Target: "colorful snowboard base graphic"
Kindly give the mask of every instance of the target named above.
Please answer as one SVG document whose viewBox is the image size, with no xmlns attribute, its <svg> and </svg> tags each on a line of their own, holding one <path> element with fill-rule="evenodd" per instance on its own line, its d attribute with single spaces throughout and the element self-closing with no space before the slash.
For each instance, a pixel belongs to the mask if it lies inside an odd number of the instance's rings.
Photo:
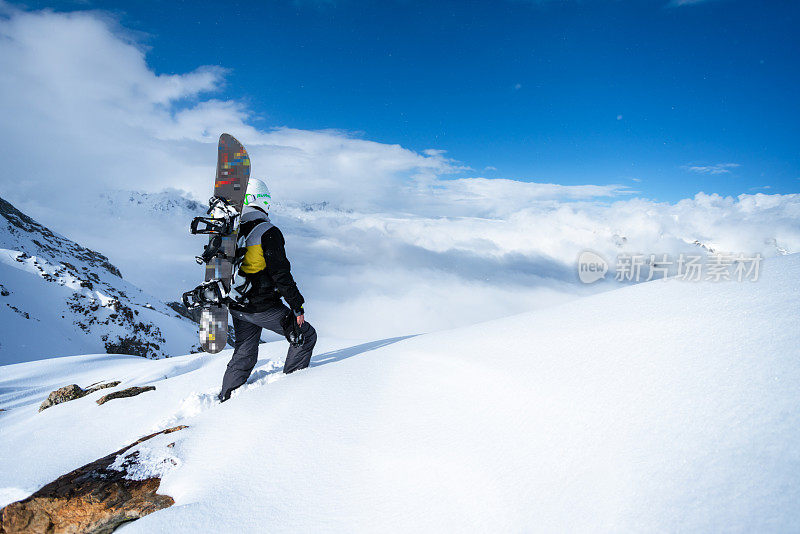
<svg viewBox="0 0 800 534">
<path fill-rule="evenodd" d="M 219 140 L 217 165 L 214 192 L 214 196 L 225 199 L 241 214 L 250 174 L 250 159 L 242 144 L 229 134 L 222 134 Z M 227 346 L 228 320 L 228 308 L 226 304 L 209 304 L 201 307 L 199 336 L 202 349 L 210 353 L 218 353 Z M 237 230 L 226 236 L 222 236 L 222 249 L 225 257 L 215 257 L 205 265 L 205 281 L 221 280 L 226 290 L 230 291 L 232 279 L 232 262 L 235 252 L 238 228 L 237 223 Z M 209 236 L 210 243 L 214 236 Z"/>
</svg>

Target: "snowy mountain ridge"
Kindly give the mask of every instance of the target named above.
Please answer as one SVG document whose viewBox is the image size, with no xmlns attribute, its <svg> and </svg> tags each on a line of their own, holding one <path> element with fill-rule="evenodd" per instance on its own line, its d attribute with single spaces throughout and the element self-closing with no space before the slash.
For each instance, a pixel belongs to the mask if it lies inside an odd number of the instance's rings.
<svg viewBox="0 0 800 534">
<path fill-rule="evenodd" d="M 0 341 L 0 364 L 88 352 L 103 352 L 124 353 L 150 357 L 161 357 L 185 353 L 197 345 L 195 325 L 159 300 L 124 280 L 119 269 L 102 254 L 82 246 L 40 224 L 0 197 L 0 222 L 4 223 L 0 236 L 0 319 L 3 323 L 3 337 Z"/>
</svg>

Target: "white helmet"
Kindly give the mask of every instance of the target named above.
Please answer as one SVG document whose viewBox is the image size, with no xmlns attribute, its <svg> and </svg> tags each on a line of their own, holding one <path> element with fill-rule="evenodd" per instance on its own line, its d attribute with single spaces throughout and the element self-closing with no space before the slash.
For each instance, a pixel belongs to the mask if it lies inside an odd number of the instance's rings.
<svg viewBox="0 0 800 534">
<path fill-rule="evenodd" d="M 271 199 L 271 195 L 268 187 L 262 180 L 251 178 L 249 181 L 246 196 L 245 194 L 244 205 L 250 207 L 257 207 L 262 209 L 268 212 Z"/>
</svg>

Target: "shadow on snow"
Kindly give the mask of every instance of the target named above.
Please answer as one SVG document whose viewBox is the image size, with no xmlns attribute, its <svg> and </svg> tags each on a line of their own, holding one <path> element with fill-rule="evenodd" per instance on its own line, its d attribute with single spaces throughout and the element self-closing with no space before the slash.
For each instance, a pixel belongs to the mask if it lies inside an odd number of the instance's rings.
<svg viewBox="0 0 800 534">
<path fill-rule="evenodd" d="M 322 354 L 314 356 L 309 366 L 311 368 L 336 362 L 398 342 L 416 336 L 416 334 L 373 341 L 345 348 L 332 351 Z"/>
</svg>

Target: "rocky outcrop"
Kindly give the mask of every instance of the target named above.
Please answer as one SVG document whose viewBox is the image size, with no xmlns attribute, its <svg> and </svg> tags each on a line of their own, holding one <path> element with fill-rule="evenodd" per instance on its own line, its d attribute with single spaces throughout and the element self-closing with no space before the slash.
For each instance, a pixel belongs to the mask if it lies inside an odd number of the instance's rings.
<svg viewBox="0 0 800 534">
<path fill-rule="evenodd" d="M 136 468 L 138 453 L 134 451 L 123 456 L 128 450 L 158 435 L 171 433 L 187 427 L 182 425 L 146 436 L 114 453 L 86 465 L 60 477 L 24 500 L 9 504 L 0 511 L 0 534 L 37 533 L 80 533 L 101 534 L 110 533 L 124 522 L 134 520 L 172 505 L 174 501 L 170 496 L 157 494 L 161 479 L 156 476 L 145 478 L 128 475 Z M 115 464 L 121 456 L 123 460 L 121 469 Z"/>
<path fill-rule="evenodd" d="M 40 412 L 52 406 L 83 397 L 87 393 L 76 384 L 72 384 L 53 391 L 49 394 L 47 399 L 41 403 L 38 411 Z"/>
<path fill-rule="evenodd" d="M 75 384 L 68 385 L 51 392 L 46 400 L 42 402 L 38 411 L 40 412 L 48 408 L 61 403 L 77 399 L 85 396 L 95 391 L 120 385 L 120 381 L 113 381 L 111 382 L 93 384 L 85 390 Z"/>
<path fill-rule="evenodd" d="M 96 401 L 99 406 L 110 400 L 121 398 L 130 397 L 138 395 L 145 392 L 155 390 L 155 386 L 146 386 L 142 387 L 131 387 L 115 392 L 105 395 Z"/>
<path fill-rule="evenodd" d="M 120 381 L 110 381 L 112 382 L 100 383 L 96 383 L 89 386 L 86 390 L 86 395 L 96 391 L 113 387 L 115 387 L 121 383 Z"/>
</svg>

